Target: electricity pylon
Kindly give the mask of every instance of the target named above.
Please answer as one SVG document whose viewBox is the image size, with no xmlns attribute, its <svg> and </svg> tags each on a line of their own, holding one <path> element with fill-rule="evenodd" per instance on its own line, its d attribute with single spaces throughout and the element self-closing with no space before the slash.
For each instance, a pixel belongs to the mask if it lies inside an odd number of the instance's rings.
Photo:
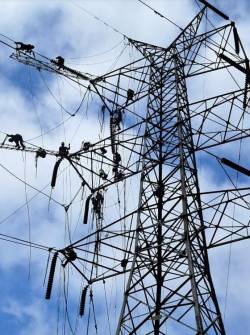
<svg viewBox="0 0 250 335">
<path fill-rule="evenodd" d="M 139 205 L 132 211 L 106 225 L 102 224 L 102 214 L 98 211 L 94 231 L 56 253 L 52 263 L 47 297 L 50 297 L 57 255 L 61 253 L 83 277 L 86 282 L 82 297 L 82 304 L 85 300 L 87 288 L 97 282 L 128 274 L 120 315 L 117 325 L 116 334 L 167 334 L 166 325 L 174 325 L 180 334 L 226 334 L 210 270 L 208 249 L 249 238 L 249 223 L 240 218 L 236 220 L 232 214 L 232 206 L 249 211 L 248 188 L 237 188 L 200 192 L 196 158 L 199 152 L 205 151 L 214 156 L 210 149 L 249 137 L 248 117 L 249 63 L 233 21 L 212 30 L 204 30 L 208 9 L 213 11 L 227 21 L 227 16 L 202 0 L 206 5 L 171 44 L 166 48 L 128 39 L 133 48 L 141 53 L 141 58 L 100 77 L 92 77 L 69 68 L 64 65 L 58 67 L 39 55 L 33 56 L 24 52 L 13 53 L 12 58 L 39 69 L 58 73 L 80 83 L 100 97 L 104 108 L 110 114 L 110 136 L 94 144 L 89 144 L 78 152 L 60 157 L 54 171 L 53 187 L 59 163 L 64 159 L 68 160 L 89 190 L 84 221 L 88 223 L 88 209 L 91 201 L 100 191 L 140 174 Z M 237 71 L 244 76 L 244 84 L 236 90 L 192 102 L 189 101 L 187 81 L 198 76 L 225 70 Z M 113 177 L 104 179 L 96 186 L 88 183 L 78 167 L 83 167 L 80 161 L 83 156 L 101 161 L 103 167 L 113 165 Z M 249 176 L 249 170 L 228 159 L 216 157 L 220 163 Z M 92 258 L 89 273 L 81 271 L 78 260 L 86 260 L 88 251 Z M 130 228 L 118 228 L 127 218 L 131 218 Z M 120 127 L 124 114 L 130 115 L 127 123 Z M 227 219 L 235 219 L 236 225 L 227 225 Z M 100 148 L 111 151 L 111 156 L 106 155 Z M 100 173 L 92 166 L 88 173 Z M 122 147 L 125 153 L 123 158 L 119 152 Z M 114 249 L 119 253 L 115 256 L 111 256 Z M 127 157 L 132 155 L 131 165 Z M 205 47 L 209 55 L 203 53 Z"/>
</svg>

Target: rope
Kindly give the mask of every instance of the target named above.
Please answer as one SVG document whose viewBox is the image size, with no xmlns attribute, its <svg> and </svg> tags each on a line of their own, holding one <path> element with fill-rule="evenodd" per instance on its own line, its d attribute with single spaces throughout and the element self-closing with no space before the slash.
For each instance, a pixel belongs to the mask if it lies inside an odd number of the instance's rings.
<svg viewBox="0 0 250 335">
<path fill-rule="evenodd" d="M 44 146 L 43 132 L 43 128 L 42 125 L 41 120 L 38 113 L 35 102 L 35 98 L 34 96 L 32 82 L 31 74 L 31 70 L 32 69 L 28 68 L 28 78 L 29 88 L 32 100 L 33 108 L 35 112 L 38 122 L 40 129 L 40 131 L 41 135 L 39 137 L 41 136 L 42 138 L 42 145 Z"/>
<path fill-rule="evenodd" d="M 31 222 L 30 211 L 28 198 L 27 189 L 26 177 L 27 173 L 26 155 L 26 153 L 25 151 L 24 158 L 24 179 L 25 185 L 24 183 L 25 197 L 25 202 L 27 211 L 28 227 L 28 235 L 29 243 L 31 240 Z M 29 255 L 29 266 L 28 279 L 30 279 L 31 271 L 31 255 L 32 257 L 31 248 L 30 246 Z"/>
<path fill-rule="evenodd" d="M 41 71 L 39 71 L 39 73 L 45 86 L 49 92 L 50 94 L 56 102 L 60 107 L 63 110 L 72 117 L 75 115 L 71 113 L 65 108 L 64 107 L 58 100 L 53 93 L 46 82 L 44 78 L 44 76 L 43 76 Z"/>
<path fill-rule="evenodd" d="M 63 289 L 65 305 L 65 314 L 66 318 L 65 322 L 67 320 L 71 334 L 74 335 L 75 333 L 71 324 L 69 313 L 68 306 L 68 295 L 69 285 L 69 281 L 67 278 L 67 284 L 66 282 L 66 278 L 65 271 L 63 271 Z M 66 322 L 65 325 L 66 327 Z M 69 277 L 69 274 L 68 275 Z"/>
<path fill-rule="evenodd" d="M 29 139 L 26 141 L 24 142 L 31 141 L 32 141 L 44 136 L 45 135 L 49 133 L 63 125 L 74 116 L 72 115 L 70 115 L 66 120 L 62 121 L 53 127 L 44 132 L 37 136 Z"/>
<path fill-rule="evenodd" d="M 224 316 L 224 322 L 226 322 L 226 317 L 228 301 L 228 293 L 230 281 L 231 266 L 232 250 L 232 243 L 230 243 L 229 246 L 228 265 L 227 271 L 226 288 L 225 297 Z M 236 206 L 236 204 L 234 204 L 233 209 L 231 224 L 232 230 L 233 230 Z M 239 149 L 238 160 L 238 164 L 240 163 L 242 146 L 242 139 L 240 139 Z M 236 175 L 236 181 L 235 183 L 237 188 L 238 185 L 239 173 L 237 170 Z M 244 125 L 244 118 L 242 121 L 242 128 Z M 230 240 L 232 241 L 232 234 Z"/>
<path fill-rule="evenodd" d="M 103 280 L 104 291 L 105 295 L 105 301 L 107 316 L 108 322 L 109 334 L 111 335 L 111 329 L 110 316 L 108 302 L 107 297 L 107 293 L 106 289 L 105 280 Z"/>
</svg>

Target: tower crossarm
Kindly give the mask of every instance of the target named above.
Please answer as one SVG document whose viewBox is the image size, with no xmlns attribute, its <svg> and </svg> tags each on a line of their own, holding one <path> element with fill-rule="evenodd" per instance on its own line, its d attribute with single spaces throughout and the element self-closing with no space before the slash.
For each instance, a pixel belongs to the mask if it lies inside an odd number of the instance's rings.
<svg viewBox="0 0 250 335">
<path fill-rule="evenodd" d="M 205 225 L 207 244 L 208 248 L 212 248 L 250 238 L 250 223 L 248 214 L 250 209 L 250 192 L 249 187 L 232 189 L 205 193 L 201 196 Z"/>
<path fill-rule="evenodd" d="M 198 151 L 218 146 L 224 144 L 248 138 L 250 134 L 248 125 L 249 121 L 249 113 L 245 105 L 245 100 L 249 94 L 250 88 L 248 87 L 235 91 L 229 92 L 202 100 L 195 101 L 190 103 L 190 113 L 191 117 L 195 150 Z"/>
<path fill-rule="evenodd" d="M 247 57 L 239 36 L 237 35 L 237 42 L 239 45 L 239 50 L 235 50 L 235 26 L 233 22 L 226 25 L 197 35 L 193 40 L 188 55 L 185 49 L 181 52 L 184 54 L 183 60 L 185 60 L 185 70 L 187 78 L 211 72 L 217 70 L 221 70 L 225 68 L 234 68 L 245 74 L 249 75 L 249 66 Z"/>
<path fill-rule="evenodd" d="M 24 52 L 17 51 L 13 53 L 12 53 L 10 57 L 11 58 L 23 64 L 28 65 L 34 67 L 39 70 L 44 70 L 62 75 L 74 80 L 80 80 L 89 81 L 94 78 L 90 74 L 86 74 L 76 70 L 64 65 L 59 67 L 56 63 L 50 62 L 52 61 L 48 58 L 37 53 L 35 55 L 35 53 L 31 55 Z"/>
<path fill-rule="evenodd" d="M 24 152 L 28 152 L 36 154 L 40 148 L 38 147 L 33 147 L 25 146 L 24 150 L 16 147 L 17 146 L 5 144 L 0 144 L 0 149 L 16 151 Z M 43 149 L 46 153 L 46 155 L 56 156 L 58 155 L 58 151 L 51 150 L 47 149 Z"/>
</svg>

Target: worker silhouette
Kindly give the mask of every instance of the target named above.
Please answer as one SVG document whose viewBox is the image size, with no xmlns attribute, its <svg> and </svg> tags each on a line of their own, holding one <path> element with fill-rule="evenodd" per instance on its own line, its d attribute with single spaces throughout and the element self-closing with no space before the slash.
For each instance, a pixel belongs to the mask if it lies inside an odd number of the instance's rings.
<svg viewBox="0 0 250 335">
<path fill-rule="evenodd" d="M 100 148 L 101 154 L 105 155 L 107 152 L 107 150 L 103 147 Z"/>
<path fill-rule="evenodd" d="M 68 248 L 64 248 L 66 249 L 61 252 L 63 253 L 65 257 L 65 261 L 62 264 L 63 268 L 64 267 L 70 262 L 72 262 L 76 260 L 77 259 L 77 255 L 75 251 L 74 251 L 72 247 L 66 247 Z"/>
<path fill-rule="evenodd" d="M 64 142 L 61 142 L 61 146 L 59 148 L 59 156 L 64 157 L 68 156 L 70 147 L 70 145 L 67 147 L 66 147 Z"/>
<path fill-rule="evenodd" d="M 121 156 L 117 151 L 115 154 L 114 152 L 113 158 L 114 164 L 119 165 L 119 164 L 121 161 Z"/>
<path fill-rule="evenodd" d="M 100 169 L 99 174 L 100 178 L 103 178 L 101 179 L 106 180 L 108 176 L 108 174 L 102 169 Z"/>
<path fill-rule="evenodd" d="M 113 121 L 112 119 L 114 125 L 118 131 L 121 130 L 121 126 L 120 125 L 122 122 L 122 112 L 123 111 L 120 110 L 116 111 L 116 112 L 113 117 Z"/>
<path fill-rule="evenodd" d="M 8 141 L 12 143 L 13 142 L 14 142 L 17 149 L 20 149 L 21 146 L 23 150 L 25 149 L 25 145 L 24 145 L 22 136 L 19 134 L 11 135 L 7 134 L 7 137 L 9 137 L 9 140 Z"/>
<path fill-rule="evenodd" d="M 64 67 L 64 61 L 65 61 L 63 57 L 59 56 L 58 56 L 53 60 L 51 60 L 52 63 L 58 66 L 58 70 Z"/>
<path fill-rule="evenodd" d="M 92 200 L 93 210 L 96 214 L 99 220 L 100 219 L 102 218 L 102 207 L 104 200 L 104 198 L 102 192 L 98 191 L 95 196 L 90 200 Z"/>
<path fill-rule="evenodd" d="M 27 53 L 35 55 L 34 54 L 34 45 L 30 44 L 26 44 L 22 42 L 15 42 L 16 46 L 16 51 L 20 51 L 18 52 L 22 51 Z"/>
<path fill-rule="evenodd" d="M 124 172 L 120 169 L 121 170 L 118 170 L 117 166 L 114 170 L 113 168 L 113 171 L 115 175 L 114 177 L 115 181 L 119 181 L 123 179 L 125 175 L 124 176 Z"/>
<path fill-rule="evenodd" d="M 133 101 L 134 93 L 135 92 L 131 89 L 129 89 L 128 88 L 127 93 L 126 105 L 130 102 L 128 101 Z"/>
</svg>

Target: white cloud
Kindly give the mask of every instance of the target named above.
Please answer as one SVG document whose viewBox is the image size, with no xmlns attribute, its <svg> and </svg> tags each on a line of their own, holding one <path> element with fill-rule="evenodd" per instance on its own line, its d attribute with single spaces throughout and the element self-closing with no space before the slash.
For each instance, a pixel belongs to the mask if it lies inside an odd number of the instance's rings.
<svg viewBox="0 0 250 335">
<path fill-rule="evenodd" d="M 49 316 L 48 310 L 45 305 L 38 300 L 34 299 L 31 303 L 25 304 L 25 305 L 16 300 L 8 301 L 5 307 L 1 308 L 1 312 L 6 314 L 12 318 L 12 323 L 17 321 L 22 322 L 26 320 L 19 329 L 18 334 L 23 335 L 33 334 L 36 335 L 47 335 L 51 334 L 51 331 L 55 331 L 56 327 L 54 322 Z"/>
</svg>

